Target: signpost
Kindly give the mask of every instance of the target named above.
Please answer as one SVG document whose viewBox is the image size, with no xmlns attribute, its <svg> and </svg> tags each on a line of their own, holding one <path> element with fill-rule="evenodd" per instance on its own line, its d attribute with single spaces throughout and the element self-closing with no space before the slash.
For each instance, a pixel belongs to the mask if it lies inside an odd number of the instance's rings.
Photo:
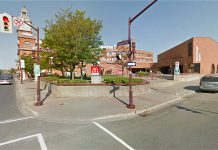
<svg viewBox="0 0 218 150">
<path fill-rule="evenodd" d="M 93 65 L 95 66 L 91 66 L 91 83 L 93 84 L 97 84 L 101 83 L 101 81 L 100 70 L 101 70 L 99 66 Z"/>
<path fill-rule="evenodd" d="M 179 62 L 180 61 L 177 61 L 175 62 L 174 75 L 180 75 Z"/>
<path fill-rule="evenodd" d="M 131 66 L 136 66 L 136 62 L 127 62 L 127 66 L 130 67 L 130 66 L 133 67 Z"/>
<path fill-rule="evenodd" d="M 129 44 L 129 40 L 124 40 L 122 41 L 117 43 L 117 46 L 125 45 Z"/>
</svg>

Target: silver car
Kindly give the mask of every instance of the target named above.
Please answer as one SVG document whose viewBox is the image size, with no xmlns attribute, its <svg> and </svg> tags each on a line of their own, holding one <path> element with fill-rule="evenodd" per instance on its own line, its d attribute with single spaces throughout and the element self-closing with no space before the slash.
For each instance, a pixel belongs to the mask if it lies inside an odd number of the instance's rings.
<svg viewBox="0 0 218 150">
<path fill-rule="evenodd" d="M 12 84 L 12 82 L 10 78 L 6 76 L 0 76 L 0 85 L 4 85 L 9 84 L 7 85 Z"/>
<path fill-rule="evenodd" d="M 218 74 L 209 74 L 211 75 L 206 75 L 201 78 L 200 81 L 200 90 L 203 91 L 211 91 L 218 92 Z"/>
</svg>

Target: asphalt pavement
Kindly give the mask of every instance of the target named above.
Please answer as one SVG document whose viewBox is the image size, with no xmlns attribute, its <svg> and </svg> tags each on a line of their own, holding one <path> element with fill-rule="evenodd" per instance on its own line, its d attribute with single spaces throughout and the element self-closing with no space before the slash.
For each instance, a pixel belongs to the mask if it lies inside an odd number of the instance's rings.
<svg viewBox="0 0 218 150">
<path fill-rule="evenodd" d="M 181 82 L 169 80 L 162 79 L 156 78 L 158 79 L 147 79 L 150 83 L 150 90 L 145 94 L 133 97 L 134 103 L 136 107 L 135 109 L 129 109 L 125 106 L 129 103 L 129 96 L 115 97 L 91 97 L 87 98 L 83 97 L 63 98 L 59 98 L 55 96 L 51 91 L 51 93 L 46 89 L 44 89 L 44 84 L 42 81 L 41 88 L 41 100 L 43 100 L 43 106 L 35 106 L 36 100 L 36 81 L 25 81 L 21 85 L 19 80 L 15 80 L 16 87 L 17 103 L 18 107 L 23 114 L 28 117 L 34 117 L 43 120 L 54 122 L 68 122 L 72 123 L 80 122 L 78 123 L 110 119 L 118 119 L 130 117 L 133 117 L 137 115 L 145 115 L 161 108 L 167 107 L 181 101 L 184 97 L 192 94 L 199 89 L 199 79 L 191 81 L 185 81 Z"/>
</svg>

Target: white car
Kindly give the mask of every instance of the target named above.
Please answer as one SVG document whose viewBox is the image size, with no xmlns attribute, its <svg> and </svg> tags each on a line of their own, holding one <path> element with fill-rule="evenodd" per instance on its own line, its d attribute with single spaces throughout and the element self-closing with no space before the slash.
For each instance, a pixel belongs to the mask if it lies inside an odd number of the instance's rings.
<svg viewBox="0 0 218 150">
<path fill-rule="evenodd" d="M 0 85 L 5 85 L 8 84 L 6 85 L 12 84 L 12 83 L 9 77 L 1 76 L 0 79 Z"/>
<path fill-rule="evenodd" d="M 201 78 L 200 81 L 200 90 L 203 91 L 211 91 L 218 92 L 218 74 L 209 74 L 211 75 L 206 75 Z"/>
</svg>

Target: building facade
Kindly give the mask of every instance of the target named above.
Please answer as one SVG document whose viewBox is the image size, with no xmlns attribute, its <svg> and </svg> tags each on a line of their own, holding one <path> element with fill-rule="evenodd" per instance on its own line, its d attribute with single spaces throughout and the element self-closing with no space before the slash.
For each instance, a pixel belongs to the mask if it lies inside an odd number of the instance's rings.
<svg viewBox="0 0 218 150">
<path fill-rule="evenodd" d="M 21 58 L 21 56 L 27 56 L 31 54 L 34 58 L 35 54 L 34 56 L 36 49 L 36 37 L 33 33 L 31 29 L 27 24 L 23 23 L 23 25 L 22 26 L 18 26 L 17 29 L 18 48 L 18 53 L 17 53 L 19 58 Z M 18 17 L 24 19 L 22 20 L 28 23 L 28 24 L 32 24 L 30 19 L 29 18 L 27 14 L 27 11 L 25 7 L 24 6 L 21 10 L 21 15 Z"/>
<path fill-rule="evenodd" d="M 36 37 L 33 33 L 31 27 L 24 23 L 23 24 L 22 26 L 18 26 L 17 29 L 18 48 L 18 52 L 17 53 L 19 62 L 17 64 L 17 69 L 21 71 L 20 64 L 20 60 L 21 60 L 23 56 L 27 56 L 31 55 L 34 62 L 34 58 L 36 58 L 36 48 L 37 46 Z M 21 12 L 19 18 L 28 23 L 32 25 L 32 23 L 27 14 L 27 11 L 25 7 L 24 6 L 21 10 Z M 28 78 L 27 72 L 24 71 L 24 68 L 22 71 L 22 76 L 24 80 L 27 78 Z"/>
<path fill-rule="evenodd" d="M 194 73 L 207 74 L 211 74 L 218 73 L 218 42 L 208 37 L 194 37 L 190 39 L 166 51 L 158 55 L 157 64 L 158 69 L 163 73 L 173 73 L 174 68 L 176 62 L 179 62 L 179 65 L 180 73 Z"/>
<path fill-rule="evenodd" d="M 127 61 L 128 63 L 128 58 L 127 54 L 129 50 L 128 51 L 128 47 L 118 47 L 114 46 L 112 47 L 108 47 L 102 51 L 102 56 L 99 61 L 99 64 L 102 69 L 102 74 L 121 75 L 128 75 L 128 68 L 126 65 Z M 135 73 L 141 71 L 148 71 L 150 70 L 153 63 L 153 52 L 148 52 L 141 50 L 136 50 L 136 53 L 133 55 L 135 56 L 133 61 L 136 62 L 136 66 L 133 66 L 132 68 L 132 72 Z"/>
</svg>

